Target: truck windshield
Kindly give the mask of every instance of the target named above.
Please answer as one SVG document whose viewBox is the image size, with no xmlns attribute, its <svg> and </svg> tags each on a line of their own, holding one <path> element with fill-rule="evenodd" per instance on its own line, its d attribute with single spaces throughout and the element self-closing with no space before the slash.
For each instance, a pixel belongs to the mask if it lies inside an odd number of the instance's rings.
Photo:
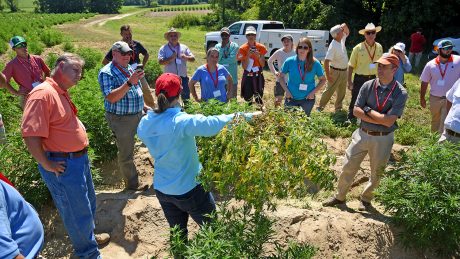
<svg viewBox="0 0 460 259">
<path fill-rule="evenodd" d="M 264 24 L 263 27 L 264 31 L 266 29 L 284 29 L 284 25 L 282 24 Z"/>
</svg>

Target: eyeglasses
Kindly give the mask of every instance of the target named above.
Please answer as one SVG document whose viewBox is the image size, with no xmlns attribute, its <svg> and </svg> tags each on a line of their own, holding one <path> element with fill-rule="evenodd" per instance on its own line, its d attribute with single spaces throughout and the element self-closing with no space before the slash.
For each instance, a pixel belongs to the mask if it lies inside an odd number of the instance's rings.
<svg viewBox="0 0 460 259">
<path fill-rule="evenodd" d="M 301 49 L 308 50 L 309 48 L 309 46 L 298 46 L 297 49 Z"/>
<path fill-rule="evenodd" d="M 366 35 L 372 35 L 376 34 L 376 31 L 368 31 L 367 30 Z"/>
</svg>

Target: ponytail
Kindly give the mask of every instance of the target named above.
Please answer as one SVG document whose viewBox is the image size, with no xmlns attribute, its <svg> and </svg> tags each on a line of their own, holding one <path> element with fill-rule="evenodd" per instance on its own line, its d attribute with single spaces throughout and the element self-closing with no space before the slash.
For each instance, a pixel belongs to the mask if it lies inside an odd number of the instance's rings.
<svg viewBox="0 0 460 259">
<path fill-rule="evenodd" d="M 178 96 L 172 97 L 166 97 L 167 93 L 165 90 L 161 90 L 159 95 L 157 97 L 158 107 L 159 108 L 155 109 L 155 113 L 162 113 L 168 109 L 173 101 L 177 98 L 178 98 Z"/>
</svg>

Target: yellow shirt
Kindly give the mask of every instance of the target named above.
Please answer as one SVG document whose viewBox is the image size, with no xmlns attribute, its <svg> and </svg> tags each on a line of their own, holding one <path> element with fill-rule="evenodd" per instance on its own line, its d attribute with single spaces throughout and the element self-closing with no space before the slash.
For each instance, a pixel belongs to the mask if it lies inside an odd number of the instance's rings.
<svg viewBox="0 0 460 259">
<path fill-rule="evenodd" d="M 349 60 L 349 66 L 353 67 L 353 73 L 361 75 L 377 75 L 377 64 L 373 64 L 382 56 L 383 52 L 383 48 L 379 43 L 375 42 L 374 46 L 370 47 L 364 42 L 358 44 L 354 47 Z M 371 58 L 374 53 L 373 60 Z"/>
</svg>

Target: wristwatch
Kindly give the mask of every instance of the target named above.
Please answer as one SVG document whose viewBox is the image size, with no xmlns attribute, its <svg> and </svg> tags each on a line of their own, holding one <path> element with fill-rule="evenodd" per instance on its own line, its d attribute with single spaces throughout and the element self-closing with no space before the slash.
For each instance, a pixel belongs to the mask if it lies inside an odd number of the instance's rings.
<svg viewBox="0 0 460 259">
<path fill-rule="evenodd" d="M 363 110 L 366 115 L 373 109 L 368 106 L 365 106 L 363 109 Z"/>
<path fill-rule="evenodd" d="M 133 85 L 128 79 L 126 82 L 129 87 L 132 87 Z"/>
</svg>

